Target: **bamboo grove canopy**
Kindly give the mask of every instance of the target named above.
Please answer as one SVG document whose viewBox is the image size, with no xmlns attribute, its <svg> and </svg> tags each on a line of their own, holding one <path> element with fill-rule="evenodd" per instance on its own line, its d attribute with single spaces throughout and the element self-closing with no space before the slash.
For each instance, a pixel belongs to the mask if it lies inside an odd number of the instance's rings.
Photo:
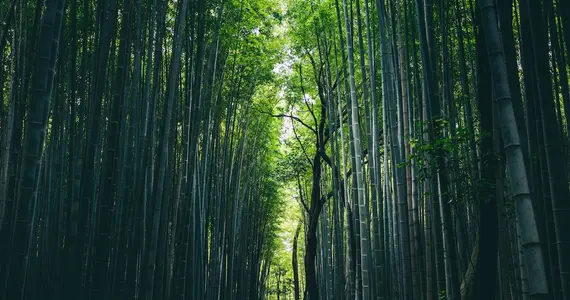
<svg viewBox="0 0 570 300">
<path fill-rule="evenodd" d="M 570 299 L 570 3 L 566 0 L 6 0 L 0 2 L 0 286 L 0 300 L 79 299 L 305 300 Z"/>
</svg>

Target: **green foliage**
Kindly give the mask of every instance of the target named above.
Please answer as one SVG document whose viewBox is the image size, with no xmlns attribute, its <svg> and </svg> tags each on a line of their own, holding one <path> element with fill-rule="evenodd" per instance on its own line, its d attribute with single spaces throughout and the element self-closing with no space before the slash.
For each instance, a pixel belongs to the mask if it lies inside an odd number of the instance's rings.
<svg viewBox="0 0 570 300">
<path fill-rule="evenodd" d="M 415 125 L 416 132 L 415 136 L 419 138 L 406 137 L 411 148 L 411 153 L 408 157 L 406 162 L 397 166 L 402 167 L 410 165 L 414 162 L 416 166 L 419 166 L 419 180 L 424 181 L 429 179 L 431 176 L 429 166 L 437 166 L 436 161 L 442 154 L 445 157 L 448 164 L 457 164 L 459 169 L 450 169 L 453 173 L 452 177 L 459 189 L 457 195 L 459 198 L 453 200 L 457 203 L 469 202 L 474 200 L 480 183 L 478 178 L 472 178 L 470 170 L 471 166 L 468 157 L 460 155 L 465 149 L 469 149 L 472 138 L 467 128 L 459 126 L 455 128 L 455 134 L 451 135 L 450 125 L 448 120 L 444 119 L 438 119 L 433 122 L 434 127 L 433 130 L 442 130 L 445 134 L 433 141 L 428 141 L 425 137 L 429 136 L 429 126 L 428 122 L 417 121 Z M 482 135 L 478 135 L 476 141 L 479 141 Z"/>
<path fill-rule="evenodd" d="M 463 146 L 467 145 L 470 141 L 469 131 L 463 127 L 457 127 L 455 130 L 455 135 L 452 136 L 448 134 L 432 141 L 428 141 L 424 138 L 413 138 L 409 136 L 406 137 L 412 149 L 412 154 L 409 156 L 407 164 L 414 160 L 421 165 L 425 163 L 433 163 L 432 159 L 440 155 L 440 151 L 443 151 L 445 156 L 454 152 L 459 152 Z M 416 131 L 419 133 L 414 136 L 427 136 L 429 128 L 428 123 L 430 121 L 423 122 L 419 120 L 416 124 Z M 438 119 L 433 122 L 435 126 L 434 130 L 442 130 L 445 128 L 448 133 L 449 131 L 449 122 L 444 119 Z"/>
</svg>

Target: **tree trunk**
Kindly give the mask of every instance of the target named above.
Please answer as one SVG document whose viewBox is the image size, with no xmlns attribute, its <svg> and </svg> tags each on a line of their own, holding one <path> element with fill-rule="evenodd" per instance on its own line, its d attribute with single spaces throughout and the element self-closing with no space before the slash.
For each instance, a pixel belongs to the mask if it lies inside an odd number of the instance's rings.
<svg viewBox="0 0 570 300">
<path fill-rule="evenodd" d="M 533 299 L 544 299 L 548 297 L 548 292 L 541 249 L 539 245 L 538 234 L 536 226 L 522 151 L 521 147 L 508 84 L 502 43 L 497 26 L 497 17 L 493 1 L 489 0 L 479 0 L 478 4 L 481 12 L 483 30 L 487 45 L 487 51 L 489 58 L 495 103 L 497 104 L 500 117 L 501 130 L 505 148 L 510 181 L 512 185 L 512 194 L 515 201 L 518 220 L 521 230 L 521 236 L 526 267 L 528 271 L 530 292 Z"/>
<path fill-rule="evenodd" d="M 41 171 L 41 163 L 49 112 L 51 95 L 53 85 L 62 21 L 65 9 L 65 1 L 59 0 L 45 2 L 45 9 L 42 19 L 38 46 L 35 51 L 37 64 L 32 77 L 32 96 L 28 110 L 23 149 L 24 153 L 21 165 L 21 174 L 18 183 L 18 199 L 16 203 L 16 215 L 17 221 L 14 225 L 12 237 L 10 241 L 11 251 L 6 273 L 7 279 L 3 294 L 4 299 L 26 299 L 28 280 L 33 282 L 34 273 L 29 273 L 28 262 L 34 254 L 32 247 L 35 235 L 34 229 L 37 221 L 38 207 L 37 199 L 38 187 Z"/>
</svg>

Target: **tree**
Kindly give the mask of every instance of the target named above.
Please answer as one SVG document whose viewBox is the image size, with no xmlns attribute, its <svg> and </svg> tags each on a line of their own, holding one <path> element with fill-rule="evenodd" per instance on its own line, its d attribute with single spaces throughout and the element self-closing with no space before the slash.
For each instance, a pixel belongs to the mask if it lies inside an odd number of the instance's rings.
<svg viewBox="0 0 570 300">
<path fill-rule="evenodd" d="M 531 296 L 537 299 L 546 298 L 548 293 L 542 255 L 538 240 L 538 234 L 534 217 L 534 213 L 531 202 L 527 176 L 514 114 L 512 106 L 506 72 L 505 62 L 502 49 L 503 48 L 496 24 L 497 17 L 494 6 L 490 1 L 479 1 L 478 3 L 481 13 L 483 29 L 486 42 L 493 83 L 494 98 L 497 105 L 501 124 L 501 130 L 504 142 L 510 180 L 513 184 L 512 188 L 520 227 L 526 266 L 529 279 L 529 287 Z"/>
</svg>

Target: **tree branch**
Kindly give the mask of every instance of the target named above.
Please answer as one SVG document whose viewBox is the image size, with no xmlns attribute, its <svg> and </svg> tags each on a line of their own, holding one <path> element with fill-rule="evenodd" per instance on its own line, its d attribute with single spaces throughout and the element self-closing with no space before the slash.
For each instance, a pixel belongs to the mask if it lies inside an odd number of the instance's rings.
<svg viewBox="0 0 570 300">
<path fill-rule="evenodd" d="M 294 123 L 292 126 L 292 129 L 296 139 L 298 142 L 301 148 L 303 153 L 312 168 L 313 164 L 310 158 L 307 153 L 305 148 L 302 143 L 295 129 Z"/>
<path fill-rule="evenodd" d="M 300 197 L 300 202 L 307 213 L 309 213 L 309 209 L 305 201 L 304 201 L 302 189 L 300 181 L 300 177 L 298 173 L 297 176 L 297 181 Z"/>
<path fill-rule="evenodd" d="M 283 114 L 275 114 L 268 112 L 262 111 L 261 109 L 257 108 L 256 109 L 257 111 L 261 113 L 266 114 L 272 117 L 284 118 L 282 117 L 284 117 L 292 119 L 298 122 L 308 129 L 312 131 L 313 133 L 317 134 L 317 133 L 316 129 L 313 128 L 304 122 L 299 118 L 295 116 L 291 115 Z"/>
<path fill-rule="evenodd" d="M 302 65 L 300 63 L 299 67 L 300 85 L 301 91 L 303 95 L 303 101 L 309 112 L 313 118 L 315 125 L 316 127 L 317 125 L 317 120 L 313 110 L 309 105 L 305 98 L 306 93 L 304 88 L 303 81 L 302 69 Z"/>
</svg>

